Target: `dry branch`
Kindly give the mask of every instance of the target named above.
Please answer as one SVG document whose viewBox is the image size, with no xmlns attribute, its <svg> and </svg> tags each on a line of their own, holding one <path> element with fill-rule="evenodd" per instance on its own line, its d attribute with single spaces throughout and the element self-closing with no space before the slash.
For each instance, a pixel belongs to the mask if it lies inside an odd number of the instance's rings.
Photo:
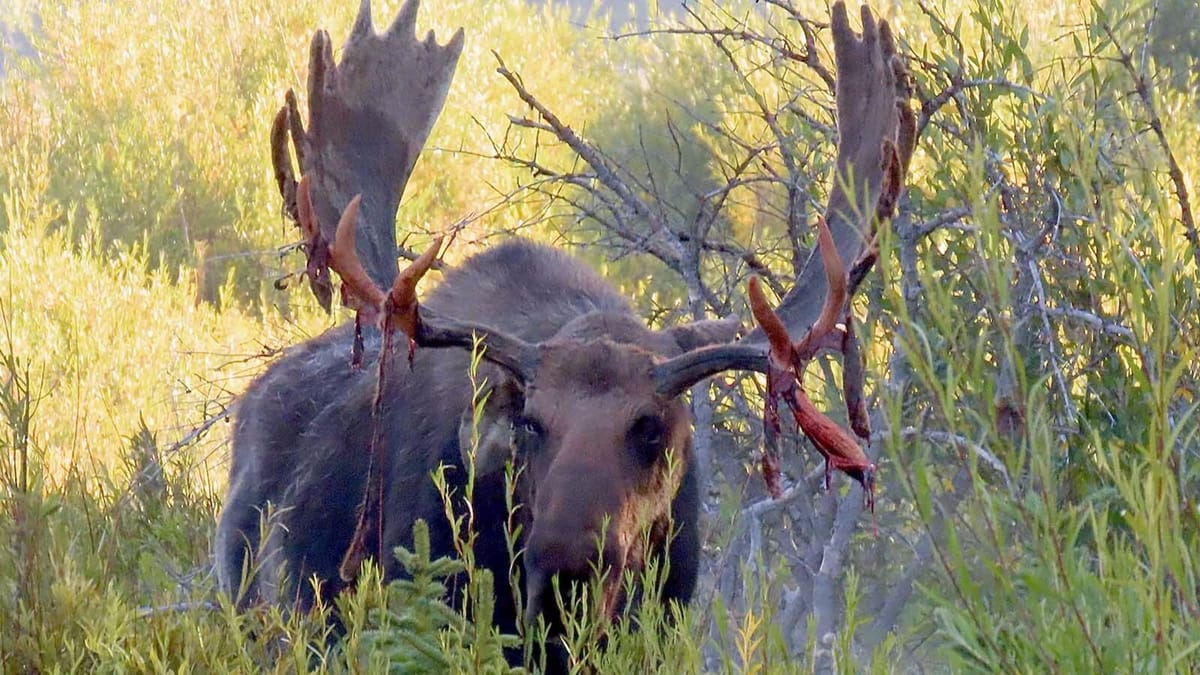
<svg viewBox="0 0 1200 675">
<path fill-rule="evenodd" d="M 1118 53 L 1118 59 L 1133 81 L 1135 90 L 1149 117 L 1149 124 L 1166 158 L 1168 166 L 1168 174 L 1173 185 L 1180 207 L 1180 219 L 1183 226 L 1185 235 L 1191 245 L 1196 267 L 1200 270 L 1200 235 L 1197 231 L 1186 182 L 1181 169 L 1166 136 L 1163 124 L 1156 107 L 1151 83 L 1144 73 L 1138 71 L 1133 62 L 1132 54 L 1124 48 L 1107 22 L 1102 22 L 1101 27 L 1112 42 Z"/>
</svg>

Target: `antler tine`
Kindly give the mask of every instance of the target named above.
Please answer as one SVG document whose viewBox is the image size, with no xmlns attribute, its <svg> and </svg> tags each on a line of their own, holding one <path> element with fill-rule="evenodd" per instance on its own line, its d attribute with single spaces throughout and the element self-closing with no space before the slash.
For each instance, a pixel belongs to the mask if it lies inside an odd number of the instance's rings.
<svg viewBox="0 0 1200 675">
<path fill-rule="evenodd" d="M 357 16 L 351 30 L 350 38 L 355 40 L 374 34 L 370 0 L 361 0 Z"/>
<path fill-rule="evenodd" d="M 393 22 L 387 32 L 392 35 L 401 35 L 415 37 L 415 30 L 416 18 L 419 10 L 420 0 L 405 0 Z"/>
<path fill-rule="evenodd" d="M 372 308 L 380 312 L 388 296 L 370 278 L 359 259 L 356 248 L 356 227 L 361 195 L 356 195 L 344 210 L 337 226 L 334 241 L 330 246 L 330 267 L 341 276 L 343 284 L 343 303 L 355 309 L 362 310 Z"/>
<path fill-rule="evenodd" d="M 819 217 L 817 222 L 818 238 L 818 246 L 826 274 L 827 284 L 827 291 L 820 315 L 806 334 L 794 344 L 793 350 L 797 357 L 803 360 L 809 358 L 820 346 L 821 342 L 835 327 L 845 305 L 847 293 L 847 277 L 844 266 L 824 217 Z M 778 324 L 783 325 L 781 319 Z"/>
<path fill-rule="evenodd" d="M 319 230 L 319 225 L 316 221 L 314 210 L 311 199 L 311 181 L 308 175 L 303 175 L 297 187 L 297 223 L 306 239 Z"/>
<path fill-rule="evenodd" d="M 457 347 L 467 349 L 483 346 L 483 358 L 502 367 L 523 381 L 529 381 L 536 369 L 538 358 L 538 346 L 489 327 L 458 321 L 450 317 L 437 315 L 427 310 L 418 311 L 419 305 L 416 294 L 417 283 L 432 266 L 442 245 L 443 237 L 438 236 L 426 251 L 399 274 L 387 298 L 385 310 L 389 327 L 397 327 L 405 333 L 419 346 L 434 348 Z"/>
<path fill-rule="evenodd" d="M 418 304 L 416 292 L 417 284 L 429 270 L 437 259 L 445 237 L 437 236 L 428 249 L 407 267 L 398 274 L 387 297 L 387 314 L 391 316 L 393 321 L 406 335 L 415 340 L 418 336 L 419 319 L 417 314 Z"/>
<path fill-rule="evenodd" d="M 329 247 L 330 259 L 329 266 L 343 278 L 343 304 L 358 311 L 360 320 L 377 321 L 382 331 L 389 336 L 396 330 L 401 330 L 416 345 L 433 348 L 457 347 L 471 349 L 479 338 L 485 348 L 484 358 L 525 379 L 530 378 L 537 362 L 537 346 L 490 328 L 435 315 L 420 309 L 416 291 L 419 282 L 437 260 L 444 238 L 440 236 L 414 261 L 397 275 L 392 287 L 386 292 L 373 283 L 360 262 L 356 251 L 355 230 L 360 199 L 357 195 L 343 212 L 337 228 L 333 244 Z M 311 204 L 307 202 L 307 182 L 302 179 L 300 187 L 302 210 L 306 221 L 312 218 Z M 361 343 L 355 347 L 355 363 L 361 354 Z"/>
<path fill-rule="evenodd" d="M 803 364 L 821 348 L 826 346 L 844 307 L 847 294 L 847 279 L 845 269 L 824 219 L 818 221 L 818 242 L 828 281 L 828 290 L 820 316 L 803 338 L 793 343 L 783 321 L 766 298 L 757 277 L 751 276 L 749 283 L 749 302 L 756 321 L 767 337 L 770 345 L 769 354 L 776 368 L 792 369 L 799 375 Z M 694 350 L 673 358 L 657 366 L 654 375 L 659 393 L 670 396 L 677 395 L 703 378 L 728 370 L 751 370 L 769 373 L 768 359 L 759 346 L 728 344 Z"/>
<path fill-rule="evenodd" d="M 294 221 L 298 221 L 296 198 L 297 183 L 295 179 L 291 153 L 288 144 L 288 134 L 291 126 L 289 118 L 291 114 L 286 104 L 280 108 L 273 121 L 270 135 L 271 149 L 271 158 L 278 187 L 282 198 L 285 214 Z"/>
<path fill-rule="evenodd" d="M 519 378 L 528 379 L 536 367 L 538 347 L 490 328 L 435 315 L 420 309 L 416 291 L 418 283 L 432 267 L 441 249 L 444 237 L 437 237 L 425 252 L 398 274 L 391 288 L 386 292 L 374 284 L 361 264 L 356 251 L 355 231 L 360 197 L 355 196 L 340 217 L 333 244 L 329 245 L 329 267 L 341 276 L 343 284 L 343 303 L 360 313 L 356 321 L 377 322 L 386 337 L 400 329 L 415 345 L 434 348 L 456 347 L 470 349 L 480 340 L 485 348 L 484 358 L 508 370 Z M 309 227 L 316 227 L 308 194 L 308 183 L 305 177 L 299 186 L 301 220 Z M 351 363 L 359 363 L 362 350 L 361 338 L 357 337 Z"/>
<path fill-rule="evenodd" d="M 418 303 L 416 289 L 419 282 L 430 269 L 438 257 L 444 238 L 439 235 L 424 253 L 397 275 L 391 289 L 386 293 L 371 280 L 358 257 L 355 234 L 361 194 L 351 200 L 340 218 L 333 243 L 330 247 L 330 267 L 341 276 L 343 283 L 343 303 L 365 313 L 368 319 L 379 318 L 404 332 L 408 337 L 416 339 L 419 320 L 417 314 Z M 301 190 L 307 192 L 307 184 L 302 182 Z"/>
<path fill-rule="evenodd" d="M 827 292 L 820 315 L 803 337 L 792 343 L 784 322 L 767 300 L 756 277 L 750 277 L 748 293 L 750 306 L 756 321 L 768 339 L 772 357 L 778 367 L 785 368 L 793 367 L 799 376 L 801 366 L 826 344 L 826 337 L 834 330 L 845 305 L 847 293 L 847 278 L 845 269 L 824 219 L 820 218 L 817 223 L 818 233 L 818 245 L 827 276 Z"/>
<path fill-rule="evenodd" d="M 768 338 L 771 358 L 775 361 L 775 365 L 780 368 L 789 368 L 793 361 L 793 346 L 785 325 L 770 304 L 767 299 L 757 276 L 750 276 L 748 289 L 749 303 L 752 313 L 756 321 Z"/>
</svg>

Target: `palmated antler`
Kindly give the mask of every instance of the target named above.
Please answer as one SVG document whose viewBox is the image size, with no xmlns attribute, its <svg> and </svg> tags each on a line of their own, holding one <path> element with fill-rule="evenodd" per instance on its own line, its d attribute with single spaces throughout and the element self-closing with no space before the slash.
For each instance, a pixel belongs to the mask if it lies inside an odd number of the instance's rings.
<svg viewBox="0 0 1200 675">
<path fill-rule="evenodd" d="M 887 20 L 877 22 L 867 5 L 861 8 L 863 32 L 861 37 L 853 33 L 844 3 L 838 2 L 832 8 L 831 29 L 837 68 L 836 91 L 838 142 L 834 180 L 824 213 L 836 249 L 842 261 L 856 261 L 857 281 L 869 270 L 874 258 L 862 261 L 864 252 L 869 253 L 874 225 L 893 216 L 916 140 L 916 120 L 910 104 L 911 86 L 905 59 L 899 54 Z M 801 334 L 820 314 L 826 275 L 816 260 L 811 260 L 779 305 L 778 313 L 791 334 Z M 766 337 L 759 329 L 744 338 L 748 342 L 760 342 Z"/>
<path fill-rule="evenodd" d="M 659 392 L 674 396 L 701 379 L 725 370 L 754 370 L 768 375 L 768 398 L 764 415 L 765 447 L 762 469 L 771 493 L 778 496 L 778 401 L 787 403 L 797 424 L 826 460 L 827 479 L 834 468 L 849 474 L 866 488 L 872 506 L 875 469 L 856 438 L 815 407 L 802 388 L 807 363 L 825 348 L 844 354 L 843 389 L 853 433 L 868 443 L 870 433 L 863 393 L 863 362 L 847 300 L 875 262 L 874 227 L 894 215 L 916 140 L 915 118 L 912 112 L 907 69 L 886 21 L 877 22 L 867 6 L 862 8 L 863 36 L 854 34 L 842 1 L 833 6 L 831 27 L 837 64 L 837 104 L 839 137 L 835 180 L 824 215 L 817 225 L 820 266 L 810 261 L 776 311 L 769 306 L 755 278 L 750 281 L 750 303 L 759 327 L 739 343 L 690 352 L 659 365 L 655 373 Z M 854 260 L 848 275 L 842 260 Z M 790 337 L 803 331 L 798 341 Z"/>
<path fill-rule="evenodd" d="M 356 244 L 366 275 L 385 288 L 392 283 L 396 270 L 395 214 L 406 185 L 421 150 L 444 103 L 463 44 L 463 33 L 460 28 L 445 45 L 438 45 L 431 30 L 423 40 L 418 40 L 414 29 L 420 0 L 406 0 L 389 29 L 380 34 L 373 30 L 369 0 L 362 0 L 356 22 L 336 64 L 328 32 L 318 31 L 311 42 L 308 87 L 309 129 L 305 130 L 293 91 L 289 91 L 271 129 L 272 159 L 285 211 L 304 231 L 310 286 L 325 309 L 331 308 L 332 288 L 325 256 L 334 235 L 334 225 L 354 195 L 361 195 L 360 215 L 365 224 Z M 292 150 L 299 164 L 299 173 L 310 180 L 310 200 L 315 216 L 307 220 L 320 226 L 311 229 L 302 223 Z"/>
</svg>

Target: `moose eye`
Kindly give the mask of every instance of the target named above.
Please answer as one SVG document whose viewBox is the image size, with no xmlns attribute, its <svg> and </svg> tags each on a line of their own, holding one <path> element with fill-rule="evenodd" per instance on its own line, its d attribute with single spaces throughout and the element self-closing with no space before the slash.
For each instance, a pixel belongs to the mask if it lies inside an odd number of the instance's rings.
<svg viewBox="0 0 1200 675">
<path fill-rule="evenodd" d="M 643 415 L 637 419 L 631 427 L 627 435 L 628 443 L 632 451 L 646 464 L 652 463 L 661 455 L 666 437 L 666 425 L 660 417 L 653 415 Z"/>
<path fill-rule="evenodd" d="M 514 429 L 517 448 L 520 453 L 526 455 L 532 455 L 539 451 L 544 443 L 545 432 L 543 427 L 537 420 L 526 417 L 522 417 L 515 420 Z"/>
</svg>

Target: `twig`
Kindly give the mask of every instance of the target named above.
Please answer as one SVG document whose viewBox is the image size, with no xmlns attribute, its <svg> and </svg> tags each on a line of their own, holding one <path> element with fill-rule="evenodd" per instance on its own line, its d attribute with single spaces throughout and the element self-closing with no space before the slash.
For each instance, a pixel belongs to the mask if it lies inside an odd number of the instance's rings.
<svg viewBox="0 0 1200 675">
<path fill-rule="evenodd" d="M 785 220 L 792 245 L 792 254 L 794 273 L 798 276 L 801 270 L 798 264 L 802 257 L 797 244 L 799 240 L 799 231 L 806 216 L 800 186 L 803 179 L 798 162 L 792 149 L 793 144 L 778 122 L 778 112 L 771 109 L 764 97 L 753 85 L 749 78 L 740 68 L 732 52 L 718 39 L 713 39 L 714 45 L 725 57 L 733 71 L 737 74 L 745 92 L 757 106 L 760 116 L 776 140 L 776 145 L 787 172 L 786 184 L 788 199 L 787 216 Z M 786 110 L 791 104 L 790 100 L 781 107 Z M 827 82 L 831 89 L 835 86 L 832 82 Z"/>
<path fill-rule="evenodd" d="M 187 434 L 179 440 L 166 448 L 163 452 L 163 456 L 168 456 L 178 452 L 185 447 L 197 441 L 210 430 L 212 426 L 218 422 L 229 419 L 238 404 L 234 403 L 220 412 L 206 419 L 200 424 L 195 427 Z"/>
<path fill-rule="evenodd" d="M 398 245 L 396 254 L 400 258 L 411 261 L 415 261 L 421 254 L 421 252 L 407 247 L 403 245 Z M 442 260 L 438 259 L 431 264 L 431 269 L 441 271 L 447 270 L 449 266 Z"/>
<path fill-rule="evenodd" d="M 658 225 L 657 229 L 662 229 L 661 224 L 654 221 L 651 207 L 633 192 L 595 148 L 585 141 L 526 89 L 518 76 L 507 68 L 498 52 L 492 51 L 499 64 L 497 72 L 509 82 L 523 102 L 535 110 L 549 126 L 557 137 L 566 144 L 595 171 L 597 180 L 618 196 L 623 203 L 636 215 Z M 677 256 L 682 257 L 682 252 L 676 249 Z"/>
<path fill-rule="evenodd" d="M 941 212 L 936 216 L 926 221 L 912 226 L 911 233 L 914 243 L 939 229 L 948 227 L 970 216 L 972 212 L 972 208 L 964 206 Z M 962 227 L 963 230 L 971 231 L 970 227 Z"/>
<path fill-rule="evenodd" d="M 836 506 L 836 513 L 829 538 L 821 549 L 820 562 L 812 582 L 812 615 L 819 647 L 815 657 L 814 672 L 834 672 L 831 638 L 844 619 L 839 603 L 842 588 L 837 582 L 841 577 L 851 537 L 860 518 L 864 505 L 861 486 L 852 482 L 846 498 L 831 500 Z"/>
<path fill-rule="evenodd" d="M 1045 333 L 1045 342 L 1049 355 L 1055 380 L 1059 388 L 1065 410 L 1067 425 L 1074 425 L 1077 414 L 1072 398 L 1066 384 L 1066 380 L 1059 363 L 1057 343 L 1046 312 L 1047 303 L 1046 294 L 1037 259 L 1031 258 L 1028 264 L 1034 289 L 1038 297 L 1038 305 Z"/>
<path fill-rule="evenodd" d="M 832 91 L 835 84 L 835 77 L 821 61 L 815 50 L 815 40 L 810 35 L 809 21 L 801 20 L 806 36 L 806 46 L 803 52 L 794 49 L 786 39 L 780 37 L 770 37 L 742 29 L 700 27 L 677 27 L 622 33 L 611 36 L 614 41 L 634 37 L 644 37 L 658 35 L 676 35 L 709 37 L 716 43 L 726 39 L 732 39 L 742 42 L 764 46 L 780 57 L 806 65 L 821 78 Z M 692 17 L 699 21 L 699 17 L 693 12 Z"/>
<path fill-rule="evenodd" d="M 1081 322 L 1102 333 L 1120 338 L 1130 343 L 1136 342 L 1135 336 L 1132 330 L 1122 324 L 1107 320 L 1091 312 L 1073 308 L 1046 307 L 1043 311 L 1046 315 L 1069 319 Z"/>
<path fill-rule="evenodd" d="M 964 467 L 957 472 L 952 480 L 954 490 L 941 501 L 940 508 L 933 523 L 915 548 L 914 555 L 898 581 L 893 583 L 886 599 L 874 619 L 864 639 L 864 645 L 867 650 L 872 650 L 881 643 L 894 626 L 912 594 L 913 585 L 917 577 L 923 573 L 933 559 L 934 547 L 933 533 L 943 528 L 947 520 L 954 517 L 958 507 L 964 499 L 971 480 L 970 472 Z"/>
<path fill-rule="evenodd" d="M 935 442 L 956 446 L 967 449 L 990 466 L 1003 477 L 1006 486 L 1011 487 L 1011 480 L 1006 467 L 1000 459 L 981 445 L 962 436 L 943 431 L 918 429 L 914 427 L 906 427 L 900 431 L 901 438 L 907 440 L 917 437 L 922 437 Z M 878 432 L 883 436 L 887 432 Z"/>
<path fill-rule="evenodd" d="M 1124 49 L 1107 22 L 1102 22 L 1101 27 L 1112 42 L 1119 55 L 1118 59 L 1133 80 L 1136 91 L 1149 116 L 1149 123 L 1167 159 L 1169 176 L 1173 184 L 1177 198 L 1180 204 L 1181 221 L 1185 229 L 1185 236 L 1191 244 L 1196 267 L 1200 269 L 1200 235 L 1197 231 L 1184 176 L 1165 134 L 1164 127 L 1156 109 L 1150 82 L 1144 73 L 1139 73 L 1133 63 L 1132 55 Z"/>
<path fill-rule="evenodd" d="M 137 617 L 140 619 L 148 618 L 156 615 L 170 613 L 182 613 L 200 610 L 208 612 L 212 612 L 220 610 L 220 605 L 212 601 L 200 601 L 198 602 L 182 602 L 157 606 L 142 606 L 137 609 Z"/>
<path fill-rule="evenodd" d="M 950 100 L 967 89 L 989 87 L 1003 88 L 1026 94 L 1042 100 L 1053 100 L 1052 98 L 1029 87 L 1015 83 L 1003 78 L 963 79 L 961 72 L 950 74 L 950 85 L 934 96 L 922 102 L 917 125 L 917 136 L 920 136 L 934 114 Z"/>
<path fill-rule="evenodd" d="M 724 242 L 716 242 L 707 240 L 703 242 L 702 247 L 706 250 L 724 254 L 735 257 L 745 263 L 751 270 L 768 284 L 777 296 L 782 297 L 786 290 L 780 280 L 758 256 L 755 252 Z"/>
</svg>

